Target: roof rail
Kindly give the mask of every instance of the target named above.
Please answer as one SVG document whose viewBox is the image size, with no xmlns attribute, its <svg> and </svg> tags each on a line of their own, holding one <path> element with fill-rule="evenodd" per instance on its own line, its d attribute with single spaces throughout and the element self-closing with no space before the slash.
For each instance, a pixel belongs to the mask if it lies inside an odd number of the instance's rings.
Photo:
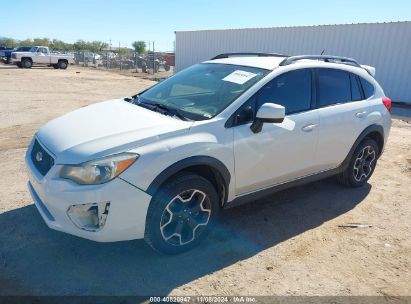
<svg viewBox="0 0 411 304">
<path fill-rule="evenodd" d="M 339 56 L 321 55 L 301 55 L 299 56 L 291 56 L 284 59 L 284 60 L 278 65 L 283 66 L 295 63 L 296 61 L 305 59 L 314 60 L 323 60 L 321 61 L 328 62 L 337 63 L 350 65 L 358 67 L 362 67 L 361 66 L 355 59 L 344 57 Z"/>
<path fill-rule="evenodd" d="M 288 57 L 288 55 L 273 53 L 264 53 L 244 52 L 236 52 L 238 53 L 232 52 L 234 53 L 226 53 L 220 54 L 210 59 L 211 60 L 227 58 L 232 57 L 250 56 L 263 57 Z"/>
</svg>

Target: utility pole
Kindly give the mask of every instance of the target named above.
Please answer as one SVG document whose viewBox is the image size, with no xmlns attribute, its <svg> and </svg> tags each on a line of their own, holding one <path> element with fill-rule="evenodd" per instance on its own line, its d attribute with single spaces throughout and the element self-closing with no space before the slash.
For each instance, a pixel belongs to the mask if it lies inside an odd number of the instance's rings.
<svg viewBox="0 0 411 304">
<path fill-rule="evenodd" d="M 109 65 L 110 59 L 109 57 L 111 53 L 111 38 L 110 38 L 109 42 L 110 40 L 109 47 L 109 52 L 107 54 L 107 69 L 109 69 L 110 63 Z"/>
<path fill-rule="evenodd" d="M 118 52 L 120 56 L 120 72 L 122 69 L 122 58 L 121 49 L 120 42 L 119 40 L 119 45 Z"/>
<path fill-rule="evenodd" d="M 155 55 L 154 40 L 153 43 L 153 75 L 154 75 L 156 71 L 155 70 Z"/>
</svg>

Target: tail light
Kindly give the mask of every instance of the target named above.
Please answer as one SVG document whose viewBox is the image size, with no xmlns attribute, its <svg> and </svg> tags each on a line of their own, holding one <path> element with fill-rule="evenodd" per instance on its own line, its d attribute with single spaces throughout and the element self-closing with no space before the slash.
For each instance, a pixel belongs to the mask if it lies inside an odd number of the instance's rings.
<svg viewBox="0 0 411 304">
<path fill-rule="evenodd" d="M 391 110 L 392 106 L 392 100 L 389 98 L 385 96 L 383 98 L 382 96 L 382 101 L 384 105 L 387 109 L 389 111 Z"/>
</svg>

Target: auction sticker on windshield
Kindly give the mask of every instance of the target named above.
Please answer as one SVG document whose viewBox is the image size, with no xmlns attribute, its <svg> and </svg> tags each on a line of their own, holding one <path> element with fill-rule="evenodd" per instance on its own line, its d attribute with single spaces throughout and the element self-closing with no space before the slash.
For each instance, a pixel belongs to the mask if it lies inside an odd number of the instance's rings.
<svg viewBox="0 0 411 304">
<path fill-rule="evenodd" d="M 239 84 L 241 85 L 243 84 L 257 75 L 258 74 L 256 74 L 249 72 L 240 70 L 236 70 L 221 80 Z"/>
</svg>

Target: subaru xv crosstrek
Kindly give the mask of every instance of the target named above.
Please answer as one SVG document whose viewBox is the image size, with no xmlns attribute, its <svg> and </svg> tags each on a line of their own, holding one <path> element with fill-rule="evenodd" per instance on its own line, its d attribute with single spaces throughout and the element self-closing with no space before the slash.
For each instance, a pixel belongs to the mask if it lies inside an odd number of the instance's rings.
<svg viewBox="0 0 411 304">
<path fill-rule="evenodd" d="M 256 53 L 232 53 L 219 55 L 211 60 L 192 66 L 134 96 L 99 103 L 76 110 L 48 123 L 37 132 L 28 149 L 26 156 L 29 178 L 28 187 L 41 216 L 50 228 L 99 242 L 109 242 L 144 238 L 151 247 L 162 253 L 178 253 L 189 249 L 198 244 L 215 224 L 221 209 L 252 201 L 278 190 L 334 175 L 346 186 L 360 187 L 370 178 L 383 151 L 391 127 L 391 101 L 374 78 L 375 68 L 359 64 L 353 59 L 334 56 L 290 56 Z"/>
</svg>

